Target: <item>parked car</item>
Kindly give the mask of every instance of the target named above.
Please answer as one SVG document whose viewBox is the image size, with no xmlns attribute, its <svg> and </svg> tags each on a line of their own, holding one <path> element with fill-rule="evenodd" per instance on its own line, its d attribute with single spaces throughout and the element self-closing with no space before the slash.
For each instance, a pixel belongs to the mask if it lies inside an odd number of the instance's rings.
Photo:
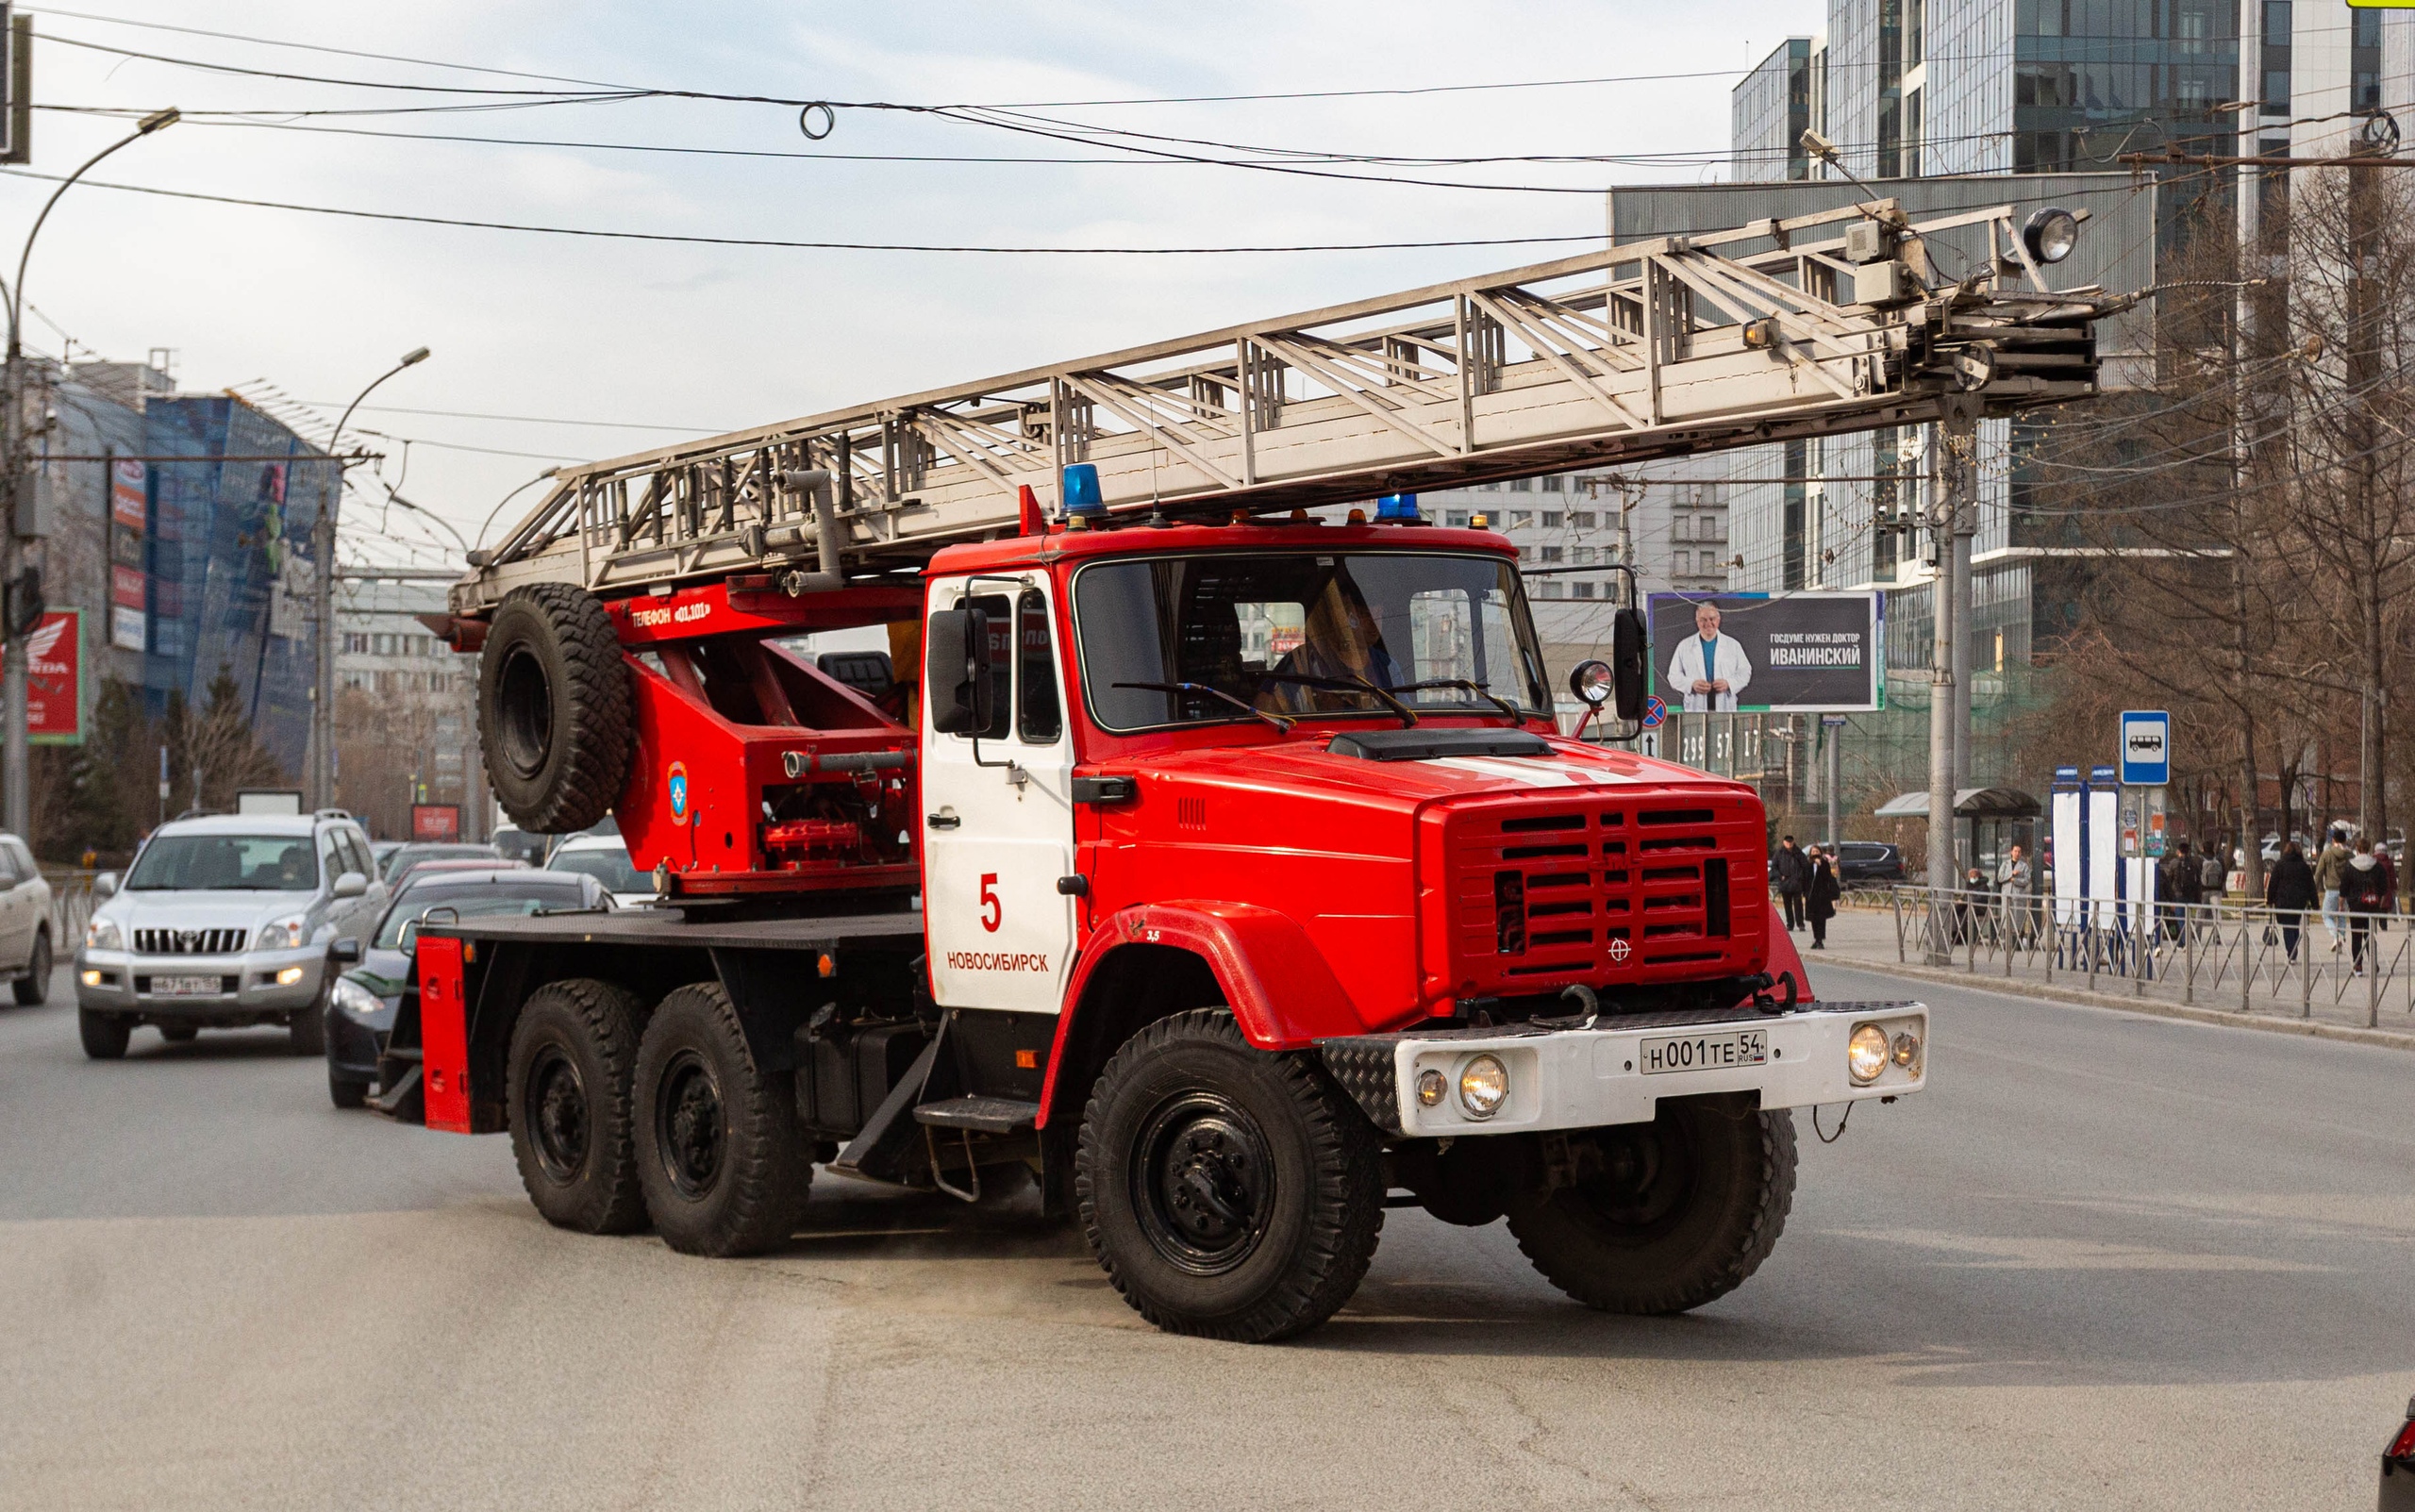
<svg viewBox="0 0 2415 1512">
<path fill-rule="evenodd" d="M 190 1040 L 202 1029 L 285 1023 L 297 1055 L 322 1053 L 320 1005 L 332 978 L 327 955 L 334 939 L 363 933 L 384 909 L 388 889 L 375 876 L 370 845 L 359 826 L 338 809 L 316 814 L 210 816 L 174 821 L 160 827 L 138 853 L 123 882 L 106 872 L 93 881 L 98 905 L 75 958 L 80 1035 L 87 1055 L 99 1060 L 124 1056 L 133 1028 L 149 1023 L 174 1043 Z"/>
<path fill-rule="evenodd" d="M 520 829 L 515 826 L 504 825 L 493 831 L 492 843 L 498 855 L 534 866 L 541 866 L 545 860 L 551 837 Z"/>
<path fill-rule="evenodd" d="M 372 845 L 373 856 L 377 868 L 376 874 L 383 878 L 385 866 L 393 854 L 408 842 L 395 839 L 374 840 Z"/>
<path fill-rule="evenodd" d="M 1837 848 L 1837 871 L 1841 884 L 1875 881 L 1904 881 L 1907 874 L 1900 848 L 1892 843 L 1861 841 L 1840 841 Z"/>
<path fill-rule="evenodd" d="M 362 1106 L 376 1081 L 379 1053 L 408 983 L 415 928 L 431 911 L 450 910 L 449 918 L 613 906 L 606 885 L 591 876 L 542 871 L 516 865 L 477 867 L 435 862 L 413 872 L 410 880 L 398 889 L 373 931 L 361 938 L 337 941 L 335 955 L 351 958 L 325 1001 L 323 1036 L 331 1101 L 341 1109 Z"/>
<path fill-rule="evenodd" d="M 597 878 L 621 906 L 642 906 L 652 905 L 657 894 L 652 879 L 635 868 L 623 839 L 616 833 L 608 835 L 589 834 L 566 838 L 556 849 L 547 866 L 548 871 L 577 872 Z"/>
<path fill-rule="evenodd" d="M 402 846 L 387 858 L 382 875 L 390 887 L 398 886 L 410 869 L 429 861 L 461 859 L 493 863 L 504 858 L 493 845 L 464 842 L 409 842 Z"/>
<path fill-rule="evenodd" d="M 22 1005 L 39 1005 L 45 1002 L 54 961 L 52 891 L 25 843 L 13 835 L 0 834 L 0 980 L 9 981 L 14 1000 Z"/>
</svg>

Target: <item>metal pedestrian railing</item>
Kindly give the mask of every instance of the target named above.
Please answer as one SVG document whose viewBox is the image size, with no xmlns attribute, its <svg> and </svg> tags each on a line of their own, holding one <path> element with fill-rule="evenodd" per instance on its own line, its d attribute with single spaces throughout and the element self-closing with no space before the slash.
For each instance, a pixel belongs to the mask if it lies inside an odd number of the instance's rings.
<svg viewBox="0 0 2415 1512">
<path fill-rule="evenodd" d="M 80 869 L 44 868 L 42 873 L 50 886 L 54 949 L 63 958 L 79 947 L 96 904 L 92 886 L 97 871 Z"/>
<path fill-rule="evenodd" d="M 2379 1027 L 2383 1014 L 2415 1015 L 2415 917 L 2400 914 L 2278 910 L 2225 902 L 2191 905 L 2128 899 L 2085 899 L 1906 886 L 1890 889 L 1899 962 L 1959 966 L 1970 974 L 2033 977 L 2096 991 L 2174 997 L 2187 1004 L 2311 1019 L 2319 1009 Z"/>
</svg>

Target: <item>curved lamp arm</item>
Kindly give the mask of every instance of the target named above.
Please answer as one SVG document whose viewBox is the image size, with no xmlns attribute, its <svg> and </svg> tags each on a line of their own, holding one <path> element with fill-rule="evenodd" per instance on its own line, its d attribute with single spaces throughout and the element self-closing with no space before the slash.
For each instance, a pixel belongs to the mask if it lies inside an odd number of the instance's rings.
<svg viewBox="0 0 2415 1512">
<path fill-rule="evenodd" d="M 61 181 L 43 205 L 24 244 L 14 284 L 8 296 L 8 358 L 12 361 L 22 356 L 21 328 L 24 285 L 32 246 L 49 214 L 64 192 L 93 166 L 128 144 L 175 123 L 181 118 L 178 109 L 172 108 L 142 117 L 133 133 L 95 154 Z"/>
</svg>

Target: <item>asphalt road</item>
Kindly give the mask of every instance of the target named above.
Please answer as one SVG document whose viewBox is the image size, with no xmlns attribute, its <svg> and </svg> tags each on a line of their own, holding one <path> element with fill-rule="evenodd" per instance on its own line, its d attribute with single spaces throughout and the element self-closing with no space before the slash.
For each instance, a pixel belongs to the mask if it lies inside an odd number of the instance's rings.
<svg viewBox="0 0 2415 1512">
<path fill-rule="evenodd" d="M 1948 989 L 1926 990 L 1938 1012 L 1932 1091 L 1893 1107 L 1864 1106 L 1834 1146 L 1805 1137 L 1802 1188 L 1775 1256 L 1743 1289 L 1690 1317 L 1643 1321 L 1591 1315 L 1541 1284 L 1500 1225 L 1471 1232 L 1396 1210 L 1366 1287 L 1339 1319 L 1301 1343 L 1262 1349 L 1173 1339 L 1148 1329 L 1108 1289 L 1074 1232 L 825 1178 L 791 1250 L 755 1262 L 693 1261 L 646 1237 L 593 1240 L 549 1230 L 524 1202 L 505 1140 L 439 1136 L 330 1108 L 317 1064 L 287 1057 L 281 1034 L 223 1035 L 173 1050 L 144 1032 L 125 1063 L 86 1063 L 67 1006 L 0 1013 L 0 1506 L 46 1508 L 1191 1507 L 2371 1507 L 2377 1453 L 2415 1388 L 2415 1056 Z M 1881 976 L 1815 969 L 1824 996 L 1911 996 Z"/>
</svg>

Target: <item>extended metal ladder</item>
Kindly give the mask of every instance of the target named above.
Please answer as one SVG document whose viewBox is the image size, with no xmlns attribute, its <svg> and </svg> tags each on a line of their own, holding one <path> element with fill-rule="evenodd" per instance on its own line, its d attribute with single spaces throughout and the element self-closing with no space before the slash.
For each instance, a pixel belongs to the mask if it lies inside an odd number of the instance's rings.
<svg viewBox="0 0 2415 1512">
<path fill-rule="evenodd" d="M 1016 530 L 1022 488 L 1053 510 L 1067 464 L 1093 463 L 1108 510 L 1185 517 L 1281 509 L 1937 419 L 1943 394 L 1976 392 L 1991 414 L 2089 396 L 2096 390 L 2095 321 L 2127 303 L 2095 289 L 2051 291 L 2006 206 L 1907 224 L 1890 200 L 1703 236 L 1646 241 L 891 399 L 562 471 L 550 492 L 451 591 L 455 615 L 484 616 L 515 586 L 574 581 L 607 596 L 822 561 L 818 520 L 835 519 L 841 570 L 856 576 L 920 568 L 941 545 Z M 1985 234 L 1986 263 L 1959 284 L 1930 285 L 1926 238 L 1954 230 Z"/>
</svg>

